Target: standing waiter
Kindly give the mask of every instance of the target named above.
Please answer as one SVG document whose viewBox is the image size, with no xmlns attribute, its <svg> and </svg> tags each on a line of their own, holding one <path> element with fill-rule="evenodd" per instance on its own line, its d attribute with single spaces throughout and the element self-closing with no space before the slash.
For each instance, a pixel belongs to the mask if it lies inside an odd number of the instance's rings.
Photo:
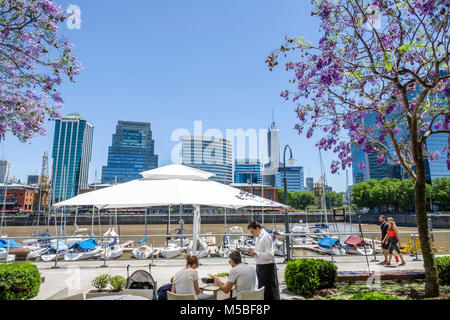
<svg viewBox="0 0 450 320">
<path fill-rule="evenodd" d="M 248 252 L 250 256 L 255 256 L 256 264 L 256 272 L 258 280 L 258 288 L 265 287 L 264 292 L 264 300 L 280 300 L 279 285 L 278 283 L 277 270 L 275 263 L 273 247 L 273 243 L 270 235 L 263 229 L 259 223 L 253 221 L 247 227 L 251 234 L 256 238 L 255 243 L 255 249 L 249 249 Z"/>
</svg>

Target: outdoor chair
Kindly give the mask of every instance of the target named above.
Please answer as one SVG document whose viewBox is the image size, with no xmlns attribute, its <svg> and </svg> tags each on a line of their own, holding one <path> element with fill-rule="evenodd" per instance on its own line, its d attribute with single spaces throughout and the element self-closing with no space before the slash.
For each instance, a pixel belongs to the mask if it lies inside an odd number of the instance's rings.
<svg viewBox="0 0 450 320">
<path fill-rule="evenodd" d="M 238 296 L 237 300 L 264 300 L 264 287 L 261 288 L 255 291 L 242 291 Z"/>
<path fill-rule="evenodd" d="M 168 300 L 196 300 L 195 295 L 193 294 L 176 294 L 169 291 L 167 291 L 167 296 Z"/>
</svg>

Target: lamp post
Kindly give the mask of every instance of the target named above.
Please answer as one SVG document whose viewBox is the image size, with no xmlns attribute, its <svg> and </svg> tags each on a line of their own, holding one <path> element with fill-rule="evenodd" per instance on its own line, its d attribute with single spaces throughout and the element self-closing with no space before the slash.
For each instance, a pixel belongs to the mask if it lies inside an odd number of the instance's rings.
<svg viewBox="0 0 450 320">
<path fill-rule="evenodd" d="M 289 149 L 290 155 L 289 160 L 287 160 L 291 163 L 295 161 L 292 156 L 292 151 L 289 145 L 286 145 L 284 149 L 283 156 L 283 167 L 284 173 L 283 177 L 284 189 L 284 204 L 288 206 L 287 182 L 286 177 L 286 160 L 285 158 L 286 154 L 286 150 Z M 289 261 L 290 259 L 290 241 L 289 236 L 286 236 L 286 257 L 285 262 Z M 285 208 L 285 232 L 288 233 L 290 232 L 289 228 L 288 209 L 289 208 Z"/>
</svg>

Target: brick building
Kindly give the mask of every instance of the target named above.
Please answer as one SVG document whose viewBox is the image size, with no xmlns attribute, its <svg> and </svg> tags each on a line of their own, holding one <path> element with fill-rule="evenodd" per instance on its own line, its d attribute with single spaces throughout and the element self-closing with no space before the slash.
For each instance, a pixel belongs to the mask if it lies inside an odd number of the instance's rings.
<svg viewBox="0 0 450 320">
<path fill-rule="evenodd" d="M 278 189 L 273 187 L 269 185 L 256 184 L 238 183 L 232 183 L 230 186 L 258 196 L 266 198 L 279 203 L 278 198 Z"/>
<path fill-rule="evenodd" d="M 0 186 L 2 198 L 0 205 L 2 210 L 5 202 L 5 213 L 32 213 L 34 209 L 35 199 L 38 195 L 38 188 L 21 184 L 7 184 L 7 190 L 6 201 L 4 202 L 3 195 L 5 187 L 3 183 Z"/>
</svg>

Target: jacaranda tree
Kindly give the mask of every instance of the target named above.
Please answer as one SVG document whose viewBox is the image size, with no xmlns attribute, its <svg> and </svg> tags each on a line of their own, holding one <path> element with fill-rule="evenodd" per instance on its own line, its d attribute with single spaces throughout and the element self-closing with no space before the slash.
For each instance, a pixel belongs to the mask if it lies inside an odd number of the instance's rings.
<svg viewBox="0 0 450 320">
<path fill-rule="evenodd" d="M 353 159 L 352 145 L 368 154 L 376 153 L 378 165 L 384 163 L 388 158 L 394 164 L 402 167 L 414 183 L 414 203 L 425 267 L 427 296 L 437 296 L 439 292 L 438 275 L 427 220 L 425 194 L 425 160 L 435 160 L 444 150 L 426 150 L 426 140 L 433 135 L 450 133 L 449 99 L 450 95 L 449 76 L 449 19 L 450 1 L 442 0 L 312 0 L 314 7 L 312 15 L 320 19 L 321 40 L 315 44 L 302 37 L 297 38 L 287 37 L 285 43 L 265 60 L 271 70 L 278 64 L 279 56 L 286 60 L 286 69 L 293 73 L 293 88 L 282 92 L 281 96 L 287 100 L 292 99 L 299 122 L 296 127 L 299 133 L 306 132 L 307 138 L 320 133 L 317 145 L 319 149 L 331 150 L 338 155 L 330 166 L 333 173 L 351 166 Z M 375 124 L 365 125 L 367 117 L 372 117 Z M 364 170 L 364 163 L 359 166 Z"/>
<path fill-rule="evenodd" d="M 0 0 L 0 136 L 4 138 L 6 133 L 10 132 L 24 142 L 36 134 L 45 134 L 44 126 L 45 120 L 59 118 L 63 100 L 56 87 L 61 84 L 64 74 L 73 82 L 73 77 L 79 73 L 81 65 L 71 54 L 72 44 L 62 36 L 58 34 L 58 26 L 68 18 L 60 6 L 49 0 Z"/>
</svg>

